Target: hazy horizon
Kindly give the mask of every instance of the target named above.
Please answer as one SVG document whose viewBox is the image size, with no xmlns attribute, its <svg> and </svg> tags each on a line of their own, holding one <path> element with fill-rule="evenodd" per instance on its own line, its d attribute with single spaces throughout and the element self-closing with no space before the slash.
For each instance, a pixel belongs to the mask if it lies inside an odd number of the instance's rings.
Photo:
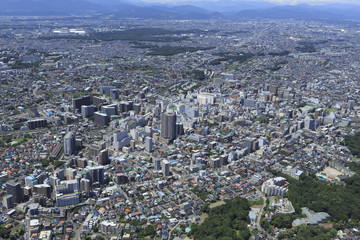
<svg viewBox="0 0 360 240">
<path fill-rule="evenodd" d="M 266 3 L 270 3 L 282 5 L 288 5 L 307 4 L 315 5 L 336 4 L 359 4 L 360 6 L 360 0 L 306 0 L 253 0 L 255 1 L 249 0 L 230 0 L 230 2 L 240 2 L 255 3 L 259 3 L 261 2 Z M 126 2 L 133 3 L 145 2 L 150 3 L 190 3 L 195 2 L 199 3 L 204 2 L 220 2 L 223 0 L 126 0 Z M 93 2 L 96 2 L 101 3 L 102 1 L 93 0 Z M 119 3 L 123 1 L 119 0 Z M 113 1 L 116 2 L 115 0 Z"/>
</svg>

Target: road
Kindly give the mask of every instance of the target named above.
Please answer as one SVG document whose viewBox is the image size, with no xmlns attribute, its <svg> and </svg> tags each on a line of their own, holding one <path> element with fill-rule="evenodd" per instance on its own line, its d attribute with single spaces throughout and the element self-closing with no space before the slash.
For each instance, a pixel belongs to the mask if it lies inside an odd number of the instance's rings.
<svg viewBox="0 0 360 240">
<path fill-rule="evenodd" d="M 172 239 L 171 238 L 172 232 L 177 228 L 180 223 L 180 220 L 171 230 L 168 235 L 168 240 Z"/>
<path fill-rule="evenodd" d="M 263 200 L 263 204 L 261 209 L 258 215 L 256 225 L 259 232 L 261 232 L 265 231 L 261 226 L 260 222 L 261 218 L 261 217 L 266 206 L 266 201 L 267 199 L 263 193 L 257 188 L 256 189 L 257 191 L 262 198 Z"/>
<path fill-rule="evenodd" d="M 75 238 L 73 239 L 81 239 L 81 234 L 83 226 L 83 223 L 80 223 L 79 226 L 75 231 Z"/>
</svg>

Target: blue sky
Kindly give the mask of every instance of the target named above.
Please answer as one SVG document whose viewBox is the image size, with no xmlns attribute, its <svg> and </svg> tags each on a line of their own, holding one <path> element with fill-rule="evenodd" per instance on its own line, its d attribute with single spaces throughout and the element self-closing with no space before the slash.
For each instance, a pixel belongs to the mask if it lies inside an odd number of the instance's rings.
<svg viewBox="0 0 360 240">
<path fill-rule="evenodd" d="M 304 3 L 316 5 L 318 5 L 330 3 L 352 4 L 360 4 L 360 0 L 253 0 L 256 2 L 269 2 L 271 3 L 292 5 Z M 143 0 L 141 1 L 150 2 L 165 2 L 169 3 L 174 2 L 190 2 L 194 1 L 199 2 L 202 0 Z M 215 2 L 219 0 L 206 0 L 209 1 L 213 1 Z M 251 0 L 250 0 L 246 0 L 244 1 L 251 2 Z"/>
</svg>

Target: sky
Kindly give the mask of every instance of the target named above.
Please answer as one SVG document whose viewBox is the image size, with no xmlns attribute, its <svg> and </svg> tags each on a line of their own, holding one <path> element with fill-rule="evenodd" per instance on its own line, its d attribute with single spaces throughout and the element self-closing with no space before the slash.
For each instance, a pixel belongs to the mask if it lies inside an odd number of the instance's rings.
<svg viewBox="0 0 360 240">
<path fill-rule="evenodd" d="M 343 3 L 341 4 L 347 3 L 356 4 L 360 4 L 360 0 L 267 0 L 267 2 L 277 3 L 282 4 L 298 4 L 305 3 L 314 4 L 331 3 Z"/>
<path fill-rule="evenodd" d="M 268 2 L 278 4 L 290 5 L 294 5 L 303 3 L 315 5 L 319 5 L 332 3 L 351 4 L 360 4 L 360 0 L 254 0 L 254 2 Z M 191 1 L 201 2 L 201 0 L 143 0 L 141 1 L 150 2 L 166 2 L 170 3 L 171 2 L 193 2 Z M 219 0 L 205 0 L 208 1 L 213 1 L 215 2 Z M 252 0 L 245 0 L 248 2 L 252 2 Z"/>
</svg>

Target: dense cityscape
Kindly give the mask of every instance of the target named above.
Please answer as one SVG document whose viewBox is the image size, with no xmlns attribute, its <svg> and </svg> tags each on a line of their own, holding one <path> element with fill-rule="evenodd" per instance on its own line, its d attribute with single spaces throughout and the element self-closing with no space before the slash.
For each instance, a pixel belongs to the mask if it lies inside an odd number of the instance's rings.
<svg viewBox="0 0 360 240">
<path fill-rule="evenodd" d="M 198 20 L 118 20 L 111 17 L 78 16 L 26 17 L 2 16 L 0 20 L 0 145 L 1 179 L 0 235 L 1 239 L 96 239 L 175 239 L 359 239 L 360 233 L 360 97 L 360 22 L 338 22 L 289 20 L 232 20 L 220 19 Z"/>
</svg>

